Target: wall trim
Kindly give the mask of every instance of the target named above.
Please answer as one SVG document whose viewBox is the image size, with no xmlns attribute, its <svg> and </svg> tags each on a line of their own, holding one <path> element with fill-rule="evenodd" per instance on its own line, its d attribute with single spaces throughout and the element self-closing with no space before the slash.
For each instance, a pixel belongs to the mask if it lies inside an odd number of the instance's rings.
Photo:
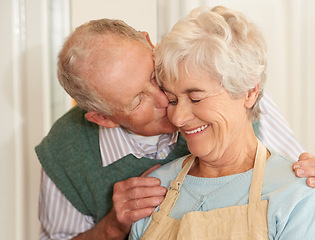
<svg viewBox="0 0 315 240">
<path fill-rule="evenodd" d="M 24 132 L 22 128 L 23 124 L 22 114 L 23 108 L 22 104 L 23 90 L 23 81 L 22 77 L 24 72 L 24 61 L 23 54 L 26 50 L 25 35 L 25 0 L 12 0 L 12 12 L 13 10 L 12 19 L 12 37 L 13 41 L 12 50 L 13 59 L 12 64 L 13 88 L 14 94 L 13 92 L 14 126 L 14 148 L 15 152 L 14 156 L 15 172 L 15 184 L 14 188 L 15 194 L 14 204 L 15 208 L 15 220 L 16 222 L 14 227 L 16 236 L 13 239 L 23 240 L 25 235 L 25 227 L 24 223 L 25 217 L 25 184 L 24 186 L 25 178 L 23 155 L 24 155 L 23 146 Z"/>
</svg>

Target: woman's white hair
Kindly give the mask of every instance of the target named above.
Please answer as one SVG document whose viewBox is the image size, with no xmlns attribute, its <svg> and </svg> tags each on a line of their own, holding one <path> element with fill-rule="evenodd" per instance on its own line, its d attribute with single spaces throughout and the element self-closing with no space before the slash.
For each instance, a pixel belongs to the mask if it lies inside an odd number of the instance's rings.
<svg viewBox="0 0 315 240">
<path fill-rule="evenodd" d="M 211 9 L 208 7 L 200 7 L 194 10 L 186 17 L 178 22 L 155 49 L 155 57 L 156 73 L 158 81 L 161 84 L 166 81 L 177 81 L 179 63 L 183 66 L 187 74 L 189 74 L 196 70 L 201 69 L 217 76 L 222 85 L 230 94 L 234 98 L 238 98 L 248 91 L 254 88 L 258 84 L 260 84 L 259 94 L 255 104 L 248 112 L 250 120 L 257 120 L 260 114 L 259 101 L 262 96 L 266 76 L 265 72 L 267 63 L 266 58 L 266 45 L 263 37 L 261 33 L 255 25 L 247 20 L 244 15 L 236 11 L 220 6 Z"/>
</svg>

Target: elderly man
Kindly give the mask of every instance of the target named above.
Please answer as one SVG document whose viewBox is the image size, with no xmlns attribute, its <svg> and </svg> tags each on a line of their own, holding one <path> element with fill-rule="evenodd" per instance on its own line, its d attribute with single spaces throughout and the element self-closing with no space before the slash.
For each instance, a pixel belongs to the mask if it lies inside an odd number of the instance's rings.
<svg viewBox="0 0 315 240">
<path fill-rule="evenodd" d="M 78 104 L 55 123 L 50 132 L 36 148 L 36 152 L 43 167 L 40 201 L 40 219 L 42 226 L 40 239 L 125 239 L 133 222 L 150 215 L 156 206 L 161 203 L 167 190 L 160 186 L 159 179 L 145 177 L 145 171 L 157 164 L 164 164 L 176 158 L 188 154 L 186 143 L 167 118 L 166 109 L 168 105 L 168 100 L 155 81 L 152 45 L 147 34 L 136 31 L 121 21 L 115 20 L 103 19 L 86 23 L 75 30 L 66 41 L 59 55 L 58 70 L 59 82 Z M 295 158 L 304 151 L 288 132 L 288 139 L 277 139 L 277 131 L 290 131 L 277 115 L 268 114 L 270 109 L 277 109 L 266 95 L 261 101 L 265 114 L 259 123 L 255 125 L 256 133 L 267 146 L 269 139 L 273 139 L 280 148 L 293 150 L 285 153 Z M 313 156 L 306 153 L 295 169 L 306 176 L 315 176 L 314 170 L 315 160 Z M 290 149 L 285 146 L 290 141 Z"/>
</svg>

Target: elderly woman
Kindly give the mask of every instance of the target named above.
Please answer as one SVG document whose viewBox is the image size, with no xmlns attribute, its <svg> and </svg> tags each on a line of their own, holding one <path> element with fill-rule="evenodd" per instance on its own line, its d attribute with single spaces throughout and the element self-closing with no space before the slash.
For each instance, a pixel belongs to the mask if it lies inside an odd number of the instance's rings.
<svg viewBox="0 0 315 240">
<path fill-rule="evenodd" d="M 271 150 L 267 150 L 255 136 L 252 122 L 260 118 L 259 100 L 262 96 L 265 79 L 266 61 L 266 47 L 263 37 L 255 25 L 247 20 L 241 13 L 222 7 L 209 8 L 203 7 L 193 11 L 184 19 L 179 21 L 156 49 L 156 68 L 158 81 L 169 99 L 168 116 L 186 139 L 191 155 L 176 160 L 160 168 L 151 175 L 160 178 L 163 186 L 171 186 L 163 203 L 151 217 L 138 221 L 132 228 L 130 239 L 243 239 L 315 239 L 315 191 L 305 185 L 305 179 L 296 179 L 291 168 L 292 162 Z"/>
</svg>

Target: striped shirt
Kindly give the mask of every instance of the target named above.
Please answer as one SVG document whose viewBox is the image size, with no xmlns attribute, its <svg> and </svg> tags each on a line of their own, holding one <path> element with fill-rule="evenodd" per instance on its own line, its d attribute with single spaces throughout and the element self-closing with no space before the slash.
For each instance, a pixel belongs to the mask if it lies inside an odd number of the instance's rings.
<svg viewBox="0 0 315 240">
<path fill-rule="evenodd" d="M 94 219 L 90 216 L 83 215 L 74 207 L 72 205 L 60 191 L 44 171 L 43 170 L 42 175 L 39 202 L 39 218 L 41 222 L 41 226 L 40 239 L 57 239 L 61 240 L 66 239 L 70 239 L 81 233 L 86 231 L 94 226 Z M 138 158 L 145 157 L 153 159 L 165 159 L 170 152 L 175 148 L 175 144 L 177 139 L 178 133 L 168 134 L 164 134 L 150 137 L 140 136 L 129 132 L 125 129 L 119 127 L 115 128 L 108 128 L 100 127 L 99 132 L 100 148 L 103 166 L 104 167 L 131 153 Z"/>
<path fill-rule="evenodd" d="M 43 170 L 42 174 L 41 187 L 39 201 L 39 218 L 41 222 L 41 226 L 40 239 L 57 239 L 61 240 L 66 239 L 71 239 L 79 234 L 88 230 L 94 226 L 94 219 L 81 213 L 75 208 L 70 203 L 51 180 Z M 100 127 L 99 133 L 101 154 L 104 167 L 125 156 L 131 153 L 138 158 L 145 157 L 156 159 L 164 159 L 174 148 L 177 137 L 177 133 L 173 134 L 167 134 L 151 137 L 144 137 L 133 134 L 122 128 L 106 128 Z M 262 111 L 259 126 L 259 134 L 258 138 L 269 148 L 279 152 L 288 157 L 297 160 L 299 156 L 304 150 L 295 137 L 287 122 L 280 113 L 278 108 L 269 95 L 266 92 L 260 103 Z"/>
<path fill-rule="evenodd" d="M 260 100 L 260 105 L 262 112 L 260 116 L 259 127 L 259 135 L 258 137 L 263 144 L 268 148 L 276 152 L 280 153 L 284 156 L 295 161 L 297 161 L 301 153 L 305 152 L 305 150 L 300 144 L 296 138 L 288 123 L 285 119 L 281 114 L 277 106 L 269 94 L 265 91 L 264 97 Z"/>
</svg>

